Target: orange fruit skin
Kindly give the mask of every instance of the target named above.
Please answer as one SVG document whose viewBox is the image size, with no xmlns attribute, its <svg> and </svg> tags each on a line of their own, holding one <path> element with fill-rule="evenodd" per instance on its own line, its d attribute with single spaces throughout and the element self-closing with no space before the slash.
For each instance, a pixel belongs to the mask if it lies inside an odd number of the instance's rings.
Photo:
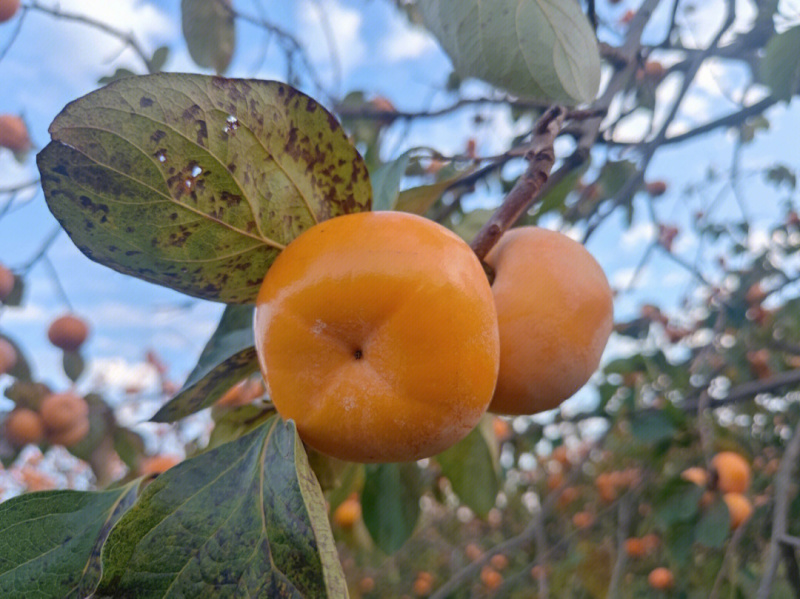
<svg viewBox="0 0 800 599">
<path fill-rule="evenodd" d="M 360 502 L 354 498 L 348 498 L 339 505 L 334 512 L 333 518 L 335 523 L 340 527 L 346 529 L 352 528 L 356 522 L 360 519 L 362 510 Z"/>
<path fill-rule="evenodd" d="M 651 571 L 648 577 L 648 582 L 652 588 L 659 590 L 667 590 L 672 588 L 674 584 L 674 576 L 670 570 L 664 567 L 658 567 Z"/>
<path fill-rule="evenodd" d="M 345 460 L 361 462 L 394 462 L 415 460 L 437 454 L 465 437 L 477 424 L 492 398 L 499 361 L 499 342 L 496 313 L 490 286 L 477 258 L 465 242 L 433 221 L 406 213 L 374 212 L 345 215 L 318 224 L 301 234 L 278 256 L 266 275 L 258 296 L 255 317 L 255 339 L 262 372 L 276 409 L 284 418 L 295 420 L 300 437 L 318 451 Z"/>
<path fill-rule="evenodd" d="M 707 474 L 704 468 L 698 467 L 691 467 L 681 472 L 681 478 L 700 487 L 705 487 L 707 484 Z"/>
<path fill-rule="evenodd" d="M 752 505 L 747 497 L 739 493 L 727 493 L 723 496 L 723 500 L 726 504 L 728 508 L 730 516 L 730 522 L 731 528 L 733 531 L 750 518 L 753 510 Z"/>
<path fill-rule="evenodd" d="M 86 401 L 81 397 L 71 392 L 51 394 L 44 398 L 39 408 L 39 412 L 47 430 L 51 432 L 62 432 L 72 428 L 83 420 L 87 419 L 89 410 Z"/>
<path fill-rule="evenodd" d="M 16 365 L 18 358 L 17 353 L 13 345 L 4 339 L 0 338 L 0 375 L 8 373 Z"/>
<path fill-rule="evenodd" d="M 629 557 L 634 558 L 640 558 L 647 554 L 647 549 L 644 543 L 641 539 L 637 538 L 628 538 L 625 542 L 624 546 L 626 552 Z"/>
<path fill-rule="evenodd" d="M 531 414 L 553 409 L 583 386 L 598 366 L 613 325 L 612 293 L 602 268 L 581 244 L 560 233 L 535 227 L 524 227 L 508 230 L 486 257 L 486 262 L 496 271 L 492 287 L 497 307 L 501 354 L 497 387 L 489 409 L 493 412 L 512 415 Z"/>
<path fill-rule="evenodd" d="M 747 461 L 740 455 L 734 452 L 727 451 L 718 453 L 712 458 L 711 465 L 712 469 L 716 471 L 717 475 L 717 486 L 722 493 L 743 493 L 749 488 L 751 476 L 751 470 Z"/>
<path fill-rule="evenodd" d="M 482 568 L 480 575 L 481 582 L 490 590 L 495 590 L 501 586 L 503 582 L 503 576 L 493 568 L 487 565 Z"/>
<path fill-rule="evenodd" d="M 0 147 L 4 147 L 16 152 L 21 152 L 29 150 L 31 146 L 28 130 L 24 122 L 19 116 L 7 114 L 0 115 Z M 8 8 L 2 5 L 7 4 L 7 0 L 0 0 L 0 22 L 10 19 L 14 13 L 8 14 Z M 4 20 L 4 14 L 8 16 Z M 17 9 L 19 4 L 17 1 Z"/>
<path fill-rule="evenodd" d="M 38 444 L 44 438 L 45 430 L 43 421 L 37 412 L 26 408 L 16 408 L 9 415 L 5 422 L 6 434 L 9 441 L 16 447 L 22 447 L 28 444 Z"/>
<path fill-rule="evenodd" d="M 74 315 L 67 314 L 56 319 L 51 324 L 48 330 L 48 338 L 53 345 L 65 351 L 74 351 L 80 348 L 88 337 L 89 331 L 88 326 L 84 320 Z"/>
<path fill-rule="evenodd" d="M 13 273 L 8 268 L 1 264 L 0 265 L 0 301 L 3 301 L 9 297 L 15 285 L 15 278 Z"/>
<path fill-rule="evenodd" d="M 182 461 L 181 457 L 176 455 L 165 454 L 148 457 L 142 460 L 139 466 L 139 474 L 143 476 L 156 474 L 160 474 L 173 467 Z"/>
<path fill-rule="evenodd" d="M 495 569 L 499 571 L 505 570 L 509 566 L 509 561 L 507 557 L 503 554 L 494 554 L 490 559 L 490 565 Z"/>
<path fill-rule="evenodd" d="M 413 584 L 413 591 L 416 596 L 420 597 L 424 597 L 430 594 L 432 587 L 432 583 L 430 578 L 421 576 L 416 578 Z"/>
<path fill-rule="evenodd" d="M 49 432 L 48 437 L 49 442 L 56 445 L 61 445 L 65 447 L 70 447 L 75 445 L 84 439 L 88 435 L 90 428 L 90 422 L 88 417 L 82 417 L 75 422 L 70 426 L 64 429 Z"/>
</svg>

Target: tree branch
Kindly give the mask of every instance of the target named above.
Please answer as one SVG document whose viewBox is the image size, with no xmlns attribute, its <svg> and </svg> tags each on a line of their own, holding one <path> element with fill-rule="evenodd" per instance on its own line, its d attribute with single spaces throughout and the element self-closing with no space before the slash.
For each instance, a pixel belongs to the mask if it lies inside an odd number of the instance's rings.
<svg viewBox="0 0 800 599">
<path fill-rule="evenodd" d="M 773 515 L 772 530 L 768 554 L 764 568 L 764 573 L 757 594 L 757 599 L 768 599 L 771 594 L 773 584 L 781 554 L 781 542 L 786 534 L 790 499 L 789 495 L 792 487 L 794 471 L 800 455 L 800 424 L 799 422 L 781 460 L 774 484 L 775 492 L 775 503 Z"/>
</svg>

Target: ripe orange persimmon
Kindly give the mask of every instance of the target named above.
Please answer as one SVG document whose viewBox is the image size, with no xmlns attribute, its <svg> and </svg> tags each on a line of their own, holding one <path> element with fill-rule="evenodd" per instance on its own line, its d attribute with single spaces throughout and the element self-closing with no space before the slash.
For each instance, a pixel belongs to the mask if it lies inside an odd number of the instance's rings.
<svg viewBox="0 0 800 599">
<path fill-rule="evenodd" d="M 5 339 L 0 338 L 0 375 L 5 374 L 11 371 L 17 363 L 18 357 L 17 353 L 13 345 Z"/>
<path fill-rule="evenodd" d="M 734 452 L 726 451 L 717 454 L 712 458 L 711 467 L 716 473 L 718 489 L 723 493 L 743 493 L 749 488 L 751 476 L 751 470 L 747 461 L 740 455 Z"/>
<path fill-rule="evenodd" d="M 368 593 L 372 592 L 375 588 L 375 580 L 371 577 L 367 576 L 362 578 L 359 584 L 359 590 L 363 593 Z"/>
<path fill-rule="evenodd" d="M 648 552 L 644 542 L 638 538 L 627 538 L 624 545 L 627 555 L 632 558 L 639 558 L 644 556 Z"/>
<path fill-rule="evenodd" d="M 589 512 L 585 511 L 582 511 L 575 513 L 572 519 L 573 524 L 576 528 L 581 529 L 585 529 L 590 527 L 595 523 L 595 518 L 593 514 Z"/>
<path fill-rule="evenodd" d="M 82 417 L 66 428 L 58 430 L 54 430 L 48 431 L 47 437 L 49 442 L 55 445 L 61 445 L 65 447 L 70 447 L 80 442 L 88 435 L 90 428 L 90 422 L 88 417 Z"/>
<path fill-rule="evenodd" d="M 672 588 L 674 584 L 674 575 L 670 570 L 664 567 L 658 567 L 651 571 L 648 576 L 648 582 L 651 587 L 657 590 L 667 590 Z"/>
<path fill-rule="evenodd" d="M 28 131 L 24 121 L 18 115 L 4 114 L 0 116 L 0 147 L 4 147 L 16 152 L 23 152 L 31 149 L 31 143 Z"/>
<path fill-rule="evenodd" d="M 555 408 L 585 384 L 596 369 L 612 328 L 612 293 L 601 267 L 582 245 L 560 233 L 535 227 L 523 227 L 508 231 L 486 257 L 486 262 L 496 271 L 492 289 L 497 307 L 501 353 L 497 387 L 489 409 L 493 412 L 507 414 L 532 414 Z"/>
<path fill-rule="evenodd" d="M 333 519 L 336 524 L 340 527 L 346 529 L 352 528 L 356 522 L 360 519 L 362 510 L 361 505 L 358 499 L 354 497 L 350 497 L 341 503 L 334 512 Z"/>
<path fill-rule="evenodd" d="M 337 217 L 309 228 L 285 248 L 267 272 L 258 296 L 255 317 L 256 346 L 262 370 L 275 407 L 284 418 L 295 420 L 300 437 L 318 451 L 341 459 L 364 462 L 392 462 L 416 460 L 439 453 L 462 439 L 474 428 L 489 405 L 496 381 L 500 354 L 496 312 L 491 289 L 477 257 L 463 240 L 435 222 L 410 214 L 394 212 L 366 212 Z"/>
<path fill-rule="evenodd" d="M 45 431 L 43 421 L 37 412 L 26 408 L 16 408 L 8 416 L 5 423 L 5 429 L 7 437 L 11 444 L 17 447 L 22 447 L 28 444 L 38 444 L 44 437 Z"/>
<path fill-rule="evenodd" d="M 0 0 L 0 23 L 8 21 L 16 14 L 20 7 L 20 0 Z"/>
<path fill-rule="evenodd" d="M 705 487 L 707 484 L 708 477 L 705 469 L 698 467 L 691 467 L 684 470 L 681 474 L 681 478 L 700 487 Z"/>
<path fill-rule="evenodd" d="M 48 338 L 53 345 L 65 351 L 74 351 L 78 349 L 82 346 L 89 334 L 89 330 L 88 326 L 84 320 L 71 314 L 67 314 L 60 317 L 53 321 L 48 330 Z"/>
<path fill-rule="evenodd" d="M 495 590 L 501 586 L 503 582 L 503 576 L 490 566 L 487 565 L 482 568 L 480 575 L 481 582 L 490 590 Z"/>
<path fill-rule="evenodd" d="M 723 499 L 728 508 L 730 516 L 730 525 L 732 530 L 736 529 L 747 520 L 752 514 L 753 509 L 751 503 L 747 497 L 739 493 L 727 493 L 723 495 Z"/>
<path fill-rule="evenodd" d="M 432 589 L 432 576 L 427 572 L 420 572 L 413 584 L 413 591 L 416 596 L 423 597 L 429 595 Z"/>
<path fill-rule="evenodd" d="M 503 554 L 499 553 L 494 555 L 490 559 L 490 564 L 495 570 L 501 571 L 507 568 L 509 564 L 508 558 Z"/>
<path fill-rule="evenodd" d="M 226 391 L 221 398 L 217 400 L 216 405 L 226 407 L 237 407 L 247 405 L 251 403 L 257 398 L 263 395 L 264 389 L 263 384 L 260 380 L 250 379 L 246 379 L 236 384 Z"/>
<path fill-rule="evenodd" d="M 492 421 L 492 426 L 495 437 L 499 442 L 503 442 L 510 438 L 512 431 L 510 424 L 505 420 L 496 416 Z"/>
<path fill-rule="evenodd" d="M 63 432 L 74 427 L 83 420 L 87 419 L 89 410 L 88 405 L 82 397 L 72 392 L 52 393 L 43 399 L 39 409 L 41 417 L 48 432 Z"/>
<path fill-rule="evenodd" d="M 139 465 L 139 475 L 144 476 L 160 474 L 179 464 L 182 460 L 181 456 L 170 454 L 164 454 L 147 457 L 143 459 Z"/>
<path fill-rule="evenodd" d="M 0 264 L 0 302 L 6 300 L 12 292 L 15 285 L 15 277 L 11 270 L 9 270 L 5 265 Z"/>
<path fill-rule="evenodd" d="M 474 561 L 478 559 L 482 556 L 483 552 L 477 544 L 473 543 L 469 543 L 465 548 L 465 554 L 470 561 Z"/>
</svg>

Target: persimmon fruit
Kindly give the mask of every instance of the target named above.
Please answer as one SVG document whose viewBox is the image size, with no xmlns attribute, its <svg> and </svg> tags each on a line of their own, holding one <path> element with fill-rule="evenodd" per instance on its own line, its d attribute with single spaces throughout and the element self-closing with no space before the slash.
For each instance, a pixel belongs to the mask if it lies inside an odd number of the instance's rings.
<svg viewBox="0 0 800 599">
<path fill-rule="evenodd" d="M 344 529 L 351 529 L 361 517 L 362 510 L 361 505 L 358 499 L 354 497 L 350 497 L 341 503 L 334 512 L 333 519 L 338 526 Z"/>
<path fill-rule="evenodd" d="M 11 294 L 15 285 L 15 277 L 11 270 L 0 263 L 0 301 L 6 300 Z"/>
<path fill-rule="evenodd" d="M 160 474 L 179 464 L 182 460 L 181 456 L 170 454 L 162 454 L 144 458 L 139 465 L 138 471 L 141 476 L 156 475 Z"/>
<path fill-rule="evenodd" d="M 717 454 L 712 458 L 711 465 L 712 470 L 716 473 L 717 487 L 722 493 L 743 493 L 749 488 L 751 477 L 751 469 L 745 458 L 735 452 L 725 451 Z"/>
<path fill-rule="evenodd" d="M 16 447 L 22 447 L 28 444 L 37 444 L 43 440 L 45 433 L 44 423 L 38 413 L 30 409 L 24 408 L 16 408 L 8 416 L 5 423 L 5 430 L 8 440 Z"/>
<path fill-rule="evenodd" d="M 668 568 L 662 567 L 658 567 L 651 571 L 648 576 L 648 582 L 651 587 L 657 590 L 670 590 L 674 585 L 674 575 Z"/>
<path fill-rule="evenodd" d="M 0 338 L 0 375 L 10 372 L 16 364 L 18 359 L 17 351 L 11 343 L 4 339 Z"/>
<path fill-rule="evenodd" d="M 747 497 L 739 493 L 727 493 L 723 495 L 723 500 L 727 506 L 730 516 L 730 525 L 732 530 L 736 529 L 749 519 L 752 514 L 753 508 L 751 503 Z"/>
<path fill-rule="evenodd" d="M 475 427 L 489 405 L 496 382 L 500 351 L 496 312 L 491 289 L 479 261 L 467 244 L 452 232 L 428 219 L 400 212 L 365 212 L 336 217 L 318 224 L 303 232 L 282 251 L 266 274 L 257 299 L 254 323 L 257 353 L 271 399 L 281 416 L 295 421 L 299 435 L 310 446 L 333 457 L 356 462 L 390 462 L 409 461 L 435 455 L 462 439 Z"/>
<path fill-rule="evenodd" d="M 90 430 L 90 422 L 88 417 L 82 417 L 74 422 L 71 426 L 60 430 L 49 431 L 47 437 L 49 442 L 55 445 L 61 445 L 65 447 L 72 447 L 84 439 L 88 434 Z"/>
<path fill-rule="evenodd" d="M 700 487 L 706 487 L 708 480 L 708 476 L 706 470 L 700 467 L 691 467 L 684 470 L 681 474 L 681 478 Z"/>
<path fill-rule="evenodd" d="M 560 233 L 536 227 L 522 227 L 507 231 L 486 257 L 486 262 L 496 272 L 492 288 L 497 308 L 501 353 L 497 386 L 489 409 L 493 412 L 512 415 L 531 414 L 553 409 L 583 386 L 598 367 L 601 356 L 611 332 L 613 322 L 612 293 L 602 268 L 581 244 Z"/>
<path fill-rule="evenodd" d="M 71 314 L 66 314 L 54 320 L 51 324 L 48 330 L 48 338 L 53 345 L 65 351 L 75 351 L 79 349 L 87 339 L 89 332 L 89 328 L 86 322 L 81 318 Z"/>
<path fill-rule="evenodd" d="M 89 408 L 85 400 L 77 394 L 68 391 L 61 393 L 53 393 L 44 398 L 39 408 L 39 412 L 46 428 L 49 433 L 61 433 L 73 428 L 88 418 Z"/>
<path fill-rule="evenodd" d="M 498 571 L 487 565 L 482 568 L 480 575 L 480 580 L 488 590 L 495 590 L 501 586 L 503 582 L 503 576 Z"/>
<path fill-rule="evenodd" d="M 0 146 L 9 149 L 13 152 L 23 152 L 31 149 L 31 143 L 27 127 L 24 121 L 18 115 L 4 114 L 0 116 Z M 0 0 L 0 22 L 2 22 L 2 2 L 5 0 Z"/>
</svg>

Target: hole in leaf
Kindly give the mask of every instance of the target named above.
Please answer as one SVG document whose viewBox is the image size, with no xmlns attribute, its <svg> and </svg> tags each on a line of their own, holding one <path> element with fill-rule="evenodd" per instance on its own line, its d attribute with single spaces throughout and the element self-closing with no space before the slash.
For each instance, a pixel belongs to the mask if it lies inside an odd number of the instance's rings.
<svg viewBox="0 0 800 599">
<path fill-rule="evenodd" d="M 197 177 L 202 173 L 202 169 L 198 165 L 194 165 L 191 172 L 192 177 Z"/>
<path fill-rule="evenodd" d="M 233 134 L 239 126 L 239 122 L 237 118 L 233 115 L 229 115 L 226 119 L 226 124 L 223 129 L 224 133 L 229 134 Z"/>
<path fill-rule="evenodd" d="M 162 149 L 155 154 L 156 159 L 161 163 L 165 163 L 167 159 L 166 156 L 166 151 Z"/>
</svg>

